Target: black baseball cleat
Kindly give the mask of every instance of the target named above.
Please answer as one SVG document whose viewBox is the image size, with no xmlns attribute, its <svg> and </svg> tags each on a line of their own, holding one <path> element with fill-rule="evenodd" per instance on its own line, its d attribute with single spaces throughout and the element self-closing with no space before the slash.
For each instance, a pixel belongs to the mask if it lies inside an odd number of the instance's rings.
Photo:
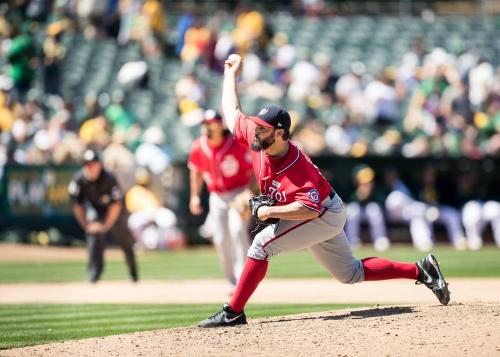
<svg viewBox="0 0 500 357">
<path fill-rule="evenodd" d="M 448 284 L 440 270 L 438 262 L 436 258 L 431 254 L 430 254 L 420 260 L 416 264 L 419 271 L 419 278 L 416 284 L 423 284 L 427 286 L 437 297 L 441 304 L 446 305 L 450 302 L 450 293 L 448 288 Z"/>
<path fill-rule="evenodd" d="M 198 327 L 207 328 L 214 327 L 233 326 L 238 325 L 247 324 L 246 317 L 244 311 L 238 313 L 234 312 L 228 304 L 224 304 L 223 309 L 206 319 L 202 321 L 198 324 Z"/>
</svg>

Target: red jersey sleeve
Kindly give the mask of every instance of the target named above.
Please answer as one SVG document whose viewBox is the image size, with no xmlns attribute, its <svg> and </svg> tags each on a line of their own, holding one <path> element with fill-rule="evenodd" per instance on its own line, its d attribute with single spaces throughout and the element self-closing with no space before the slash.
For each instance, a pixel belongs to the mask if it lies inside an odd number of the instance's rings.
<svg viewBox="0 0 500 357">
<path fill-rule="evenodd" d="M 240 112 L 238 112 L 236 116 L 235 125 L 233 135 L 236 140 L 241 142 L 245 142 L 249 147 L 253 141 L 254 137 L 254 132 L 256 124 L 251 120 L 247 116 Z"/>
<path fill-rule="evenodd" d="M 300 202 L 301 204 L 310 209 L 320 212 L 321 210 L 321 203 L 320 194 L 318 190 L 311 182 L 307 182 L 300 190 L 295 196 L 295 200 Z"/>
<path fill-rule="evenodd" d="M 198 139 L 193 142 L 188 159 L 188 168 L 195 168 L 201 171 L 203 164 L 202 153 L 200 145 L 200 140 Z"/>
</svg>

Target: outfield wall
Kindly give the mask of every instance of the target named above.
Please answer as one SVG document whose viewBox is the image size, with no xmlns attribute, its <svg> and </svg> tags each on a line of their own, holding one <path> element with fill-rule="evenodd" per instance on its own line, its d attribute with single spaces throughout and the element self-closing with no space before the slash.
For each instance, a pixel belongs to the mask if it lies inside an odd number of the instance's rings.
<svg viewBox="0 0 500 357">
<path fill-rule="evenodd" d="M 1 194 L 0 237 L 9 229 L 16 229 L 23 235 L 32 230 L 46 230 L 54 226 L 66 237 L 62 240 L 83 239 L 83 234 L 72 217 L 69 198 L 66 188 L 73 174 L 78 170 L 78 166 L 32 166 L 6 165 L 0 187 Z M 450 192 L 456 191 L 455 203 L 459 207 L 467 197 L 463 191 L 464 177 L 475 182 L 473 192 L 466 193 L 484 199 L 500 199 L 500 188 L 497 183 L 500 176 L 500 160 L 487 159 L 477 160 L 451 158 L 433 159 L 418 158 L 414 159 L 391 157 L 366 157 L 361 159 L 325 156 L 314 158 L 315 162 L 343 199 L 347 202 L 353 190 L 352 172 L 356 165 L 362 163 L 372 166 L 376 174 L 376 184 L 382 191 L 384 187 L 383 176 L 386 170 L 394 168 L 399 171 L 403 180 L 417 196 L 419 190 L 422 170 L 427 165 L 434 166 L 445 183 L 449 184 Z M 157 193 L 163 202 L 177 213 L 181 229 L 186 233 L 189 243 L 194 244 L 205 242 L 198 236 L 197 227 L 203 223 L 205 216 L 194 217 L 190 214 L 188 208 L 189 189 L 187 185 L 188 179 L 188 172 L 184 163 L 178 163 L 163 175 L 153 178 L 153 191 Z M 398 241 L 410 241 L 406 227 L 392 223 L 388 228 L 392 239 Z M 133 172 L 129 171 L 117 172 L 118 179 L 126 191 L 133 183 Z M 207 209 L 207 195 L 204 191 L 204 204 Z"/>
</svg>

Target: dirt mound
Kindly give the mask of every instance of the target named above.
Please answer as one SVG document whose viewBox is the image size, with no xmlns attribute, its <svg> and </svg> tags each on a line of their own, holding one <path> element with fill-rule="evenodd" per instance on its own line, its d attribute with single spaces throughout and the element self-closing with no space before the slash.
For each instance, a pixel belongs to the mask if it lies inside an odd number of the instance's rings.
<svg viewBox="0 0 500 357">
<path fill-rule="evenodd" d="M 66 342 L 2 351 L 3 356 L 94 356 L 98 355 L 117 356 L 251 356 L 389 356 L 500 356 L 500 304 L 471 304 L 453 304 L 447 307 L 434 305 L 363 308 L 259 319 L 250 319 L 248 325 L 230 328 L 200 329 L 195 327 L 161 330 Z"/>
</svg>

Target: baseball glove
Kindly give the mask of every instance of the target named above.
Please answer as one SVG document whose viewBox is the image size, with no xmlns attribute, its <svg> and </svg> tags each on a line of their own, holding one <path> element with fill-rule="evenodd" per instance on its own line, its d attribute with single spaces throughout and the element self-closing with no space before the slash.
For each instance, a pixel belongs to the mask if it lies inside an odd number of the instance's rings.
<svg viewBox="0 0 500 357">
<path fill-rule="evenodd" d="M 260 207 L 265 206 L 273 206 L 277 203 L 274 199 L 265 195 L 261 195 L 254 197 L 250 198 L 249 202 L 251 213 L 254 218 L 259 224 L 263 224 L 267 225 L 271 224 L 275 224 L 279 222 L 279 218 L 270 218 L 264 221 L 260 220 L 258 216 L 258 211 Z"/>
</svg>

